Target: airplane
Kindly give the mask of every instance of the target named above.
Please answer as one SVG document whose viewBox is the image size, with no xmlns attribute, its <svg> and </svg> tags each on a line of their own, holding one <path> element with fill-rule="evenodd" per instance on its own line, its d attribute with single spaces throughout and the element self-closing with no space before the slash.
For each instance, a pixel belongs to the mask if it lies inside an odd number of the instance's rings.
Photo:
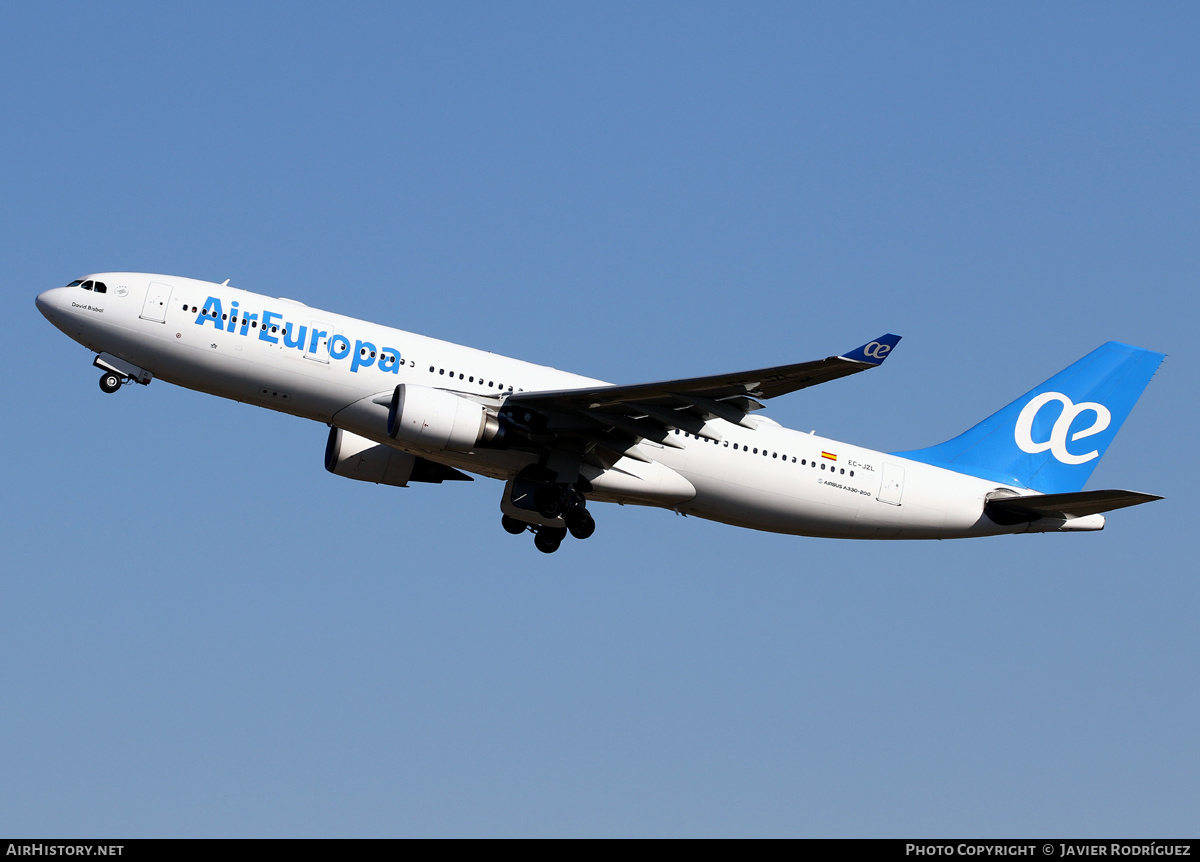
<svg viewBox="0 0 1200 862">
<path fill-rule="evenodd" d="M 340 477 L 395 486 L 471 479 L 471 473 L 504 481 L 501 527 L 514 535 L 532 531 L 537 550 L 553 554 L 567 535 L 586 540 L 596 529 L 589 502 L 649 506 L 756 530 L 815 537 L 870 539 L 946 539 L 1022 533 L 1095 531 L 1105 527 L 1104 512 L 1162 498 L 1126 490 L 1082 490 L 1091 473 L 1164 358 L 1164 354 L 1115 342 L 1106 343 L 959 436 L 929 448 L 888 454 L 786 428 L 760 413 L 763 401 L 881 366 L 901 339 L 891 333 L 825 359 L 728 374 L 628 385 L 609 383 L 325 311 L 291 299 L 269 297 L 222 284 L 165 275 L 109 271 L 39 293 L 35 305 L 55 327 L 94 353 L 104 393 L 155 379 L 328 424 L 324 467 Z"/>
</svg>

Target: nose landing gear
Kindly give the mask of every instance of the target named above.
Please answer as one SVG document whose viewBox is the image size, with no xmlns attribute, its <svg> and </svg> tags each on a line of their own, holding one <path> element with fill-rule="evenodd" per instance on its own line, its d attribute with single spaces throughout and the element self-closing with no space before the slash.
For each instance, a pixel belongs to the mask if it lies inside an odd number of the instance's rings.
<svg viewBox="0 0 1200 862">
<path fill-rule="evenodd" d="M 94 359 L 92 364 L 101 370 L 102 374 L 99 381 L 99 385 L 103 392 L 110 394 L 118 391 L 125 382 L 135 382 L 142 385 L 148 385 L 154 376 L 148 371 L 108 353 L 101 353 Z"/>
<path fill-rule="evenodd" d="M 122 377 L 113 372 L 106 372 L 100 377 L 99 384 L 102 391 L 109 394 L 114 393 L 120 389 L 123 381 Z"/>
</svg>

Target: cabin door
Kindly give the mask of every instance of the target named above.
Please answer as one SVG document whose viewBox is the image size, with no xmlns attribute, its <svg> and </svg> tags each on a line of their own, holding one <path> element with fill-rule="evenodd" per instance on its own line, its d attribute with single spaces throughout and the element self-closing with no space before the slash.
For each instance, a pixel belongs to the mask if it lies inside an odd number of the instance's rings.
<svg viewBox="0 0 1200 862">
<path fill-rule="evenodd" d="M 140 317 L 143 319 L 155 322 L 165 322 L 165 318 L 169 300 L 173 288 L 169 285 L 158 283 L 151 283 L 148 289 L 145 302 Z"/>
</svg>

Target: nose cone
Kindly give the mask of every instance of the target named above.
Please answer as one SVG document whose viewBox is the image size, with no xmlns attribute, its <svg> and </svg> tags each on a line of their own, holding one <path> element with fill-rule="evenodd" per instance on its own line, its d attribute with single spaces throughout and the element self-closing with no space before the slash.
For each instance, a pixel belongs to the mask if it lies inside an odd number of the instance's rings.
<svg viewBox="0 0 1200 862">
<path fill-rule="evenodd" d="M 53 321 L 55 315 L 61 308 L 63 299 L 63 295 L 67 292 L 66 288 L 59 287 L 48 290 L 41 293 L 36 297 L 36 304 L 39 311 L 49 320 Z"/>
</svg>

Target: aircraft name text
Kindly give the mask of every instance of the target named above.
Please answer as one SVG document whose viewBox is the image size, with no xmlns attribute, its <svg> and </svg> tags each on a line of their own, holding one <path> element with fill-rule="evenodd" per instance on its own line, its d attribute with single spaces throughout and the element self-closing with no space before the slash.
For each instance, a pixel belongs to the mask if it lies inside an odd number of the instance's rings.
<svg viewBox="0 0 1200 862">
<path fill-rule="evenodd" d="M 234 333 L 240 325 L 242 336 L 247 336 L 251 330 L 251 322 L 255 320 L 258 340 L 310 354 L 318 353 L 323 343 L 329 359 L 341 361 L 350 358 L 350 372 L 357 373 L 360 368 L 374 367 L 385 373 L 397 374 L 404 363 L 400 350 L 389 346 L 378 347 L 371 342 L 355 339 L 352 346 L 351 339 L 340 333 L 332 333 L 302 325 L 298 326 L 284 319 L 280 312 L 263 310 L 259 321 L 259 314 L 239 311 L 237 302 L 232 302 L 227 321 L 223 319 L 225 315 L 220 299 L 209 296 L 193 322 L 199 326 L 210 324 L 219 331 Z"/>
</svg>

